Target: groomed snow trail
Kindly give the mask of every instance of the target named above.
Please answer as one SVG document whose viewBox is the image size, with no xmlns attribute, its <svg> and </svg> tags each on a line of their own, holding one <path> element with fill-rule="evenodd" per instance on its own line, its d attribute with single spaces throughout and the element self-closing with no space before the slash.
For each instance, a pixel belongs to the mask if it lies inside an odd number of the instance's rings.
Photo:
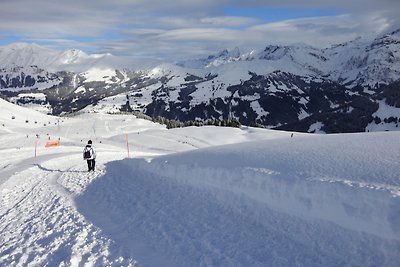
<svg viewBox="0 0 400 267">
<path fill-rule="evenodd" d="M 94 173 L 88 173 L 85 169 L 85 162 L 78 161 L 76 156 L 56 156 L 52 160 L 33 164 L 26 169 L 18 172 L 1 185 L 0 226 L 0 242 L 1 246 L 0 253 L 0 266 L 81 266 L 85 265 L 90 266 L 133 266 L 135 262 L 133 259 L 126 259 L 118 254 L 118 248 L 114 247 L 113 242 L 102 235 L 100 230 L 87 221 L 75 208 L 74 198 L 85 190 L 86 186 L 103 173 L 101 170 Z M 63 162 L 61 169 L 59 161 Z"/>
</svg>

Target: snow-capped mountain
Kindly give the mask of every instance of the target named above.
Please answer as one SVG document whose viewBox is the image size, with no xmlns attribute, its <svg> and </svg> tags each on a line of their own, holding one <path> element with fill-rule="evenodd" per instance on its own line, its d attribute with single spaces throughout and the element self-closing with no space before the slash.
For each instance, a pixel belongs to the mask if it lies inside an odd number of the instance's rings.
<svg viewBox="0 0 400 267">
<path fill-rule="evenodd" d="M 100 55 L 88 55 L 82 51 L 75 49 L 67 50 L 62 52 L 42 47 L 35 44 L 19 43 L 15 43 L 7 46 L 0 47 L 0 53 L 1 67 L 6 68 L 21 67 L 36 66 L 51 71 L 57 71 L 75 69 L 79 68 L 79 64 L 87 66 L 94 65 L 98 60 L 111 56 L 106 54 Z"/>
<path fill-rule="evenodd" d="M 275 65 L 277 70 L 286 71 L 299 75 L 310 74 L 324 77 L 353 87 L 357 85 L 363 85 L 374 87 L 383 83 L 387 84 L 397 80 L 400 76 L 400 29 L 398 30 L 378 37 L 372 41 L 366 40 L 362 38 L 358 38 L 353 41 L 323 49 L 315 48 L 311 46 L 302 44 L 298 44 L 282 46 L 272 45 L 266 46 L 263 50 L 241 53 L 238 47 L 231 51 L 224 50 L 216 54 L 203 59 L 185 61 L 179 63 L 180 66 L 192 68 L 209 68 L 239 61 L 247 61 L 258 62 L 260 59 L 269 65 Z"/>
<path fill-rule="evenodd" d="M 400 79 L 400 30 L 379 36 L 371 41 L 361 38 L 345 43 L 322 49 L 302 44 L 296 44 L 283 46 L 269 45 L 260 50 L 247 50 L 243 52 L 236 48 L 230 51 L 224 50 L 216 54 L 197 60 L 190 60 L 173 64 L 164 63 L 152 68 L 132 69 L 126 61 L 108 54 L 100 55 L 88 55 L 78 49 L 59 52 L 36 46 L 16 44 L 1 48 L 0 59 L 4 58 L 0 75 L 0 91 L 14 102 L 21 104 L 35 103 L 50 106 L 48 112 L 54 114 L 74 112 L 87 107 L 88 111 L 106 112 L 139 111 L 153 117 L 159 116 L 181 121 L 234 120 L 247 125 L 259 124 L 269 127 L 282 127 L 289 130 L 337 132 L 364 131 L 375 128 L 368 125 L 379 122 L 383 125 L 378 129 L 386 129 L 385 117 L 378 110 L 382 102 L 390 102 L 383 92 L 387 91 L 385 86 L 390 86 Z M 388 128 L 393 129 L 397 127 L 400 112 L 394 113 L 397 122 Z M 27 98 L 26 93 L 40 94 L 40 98 L 31 95 Z M 351 120 L 351 125 L 343 125 L 343 121 Z"/>
<path fill-rule="evenodd" d="M 34 107 L 52 114 L 68 113 L 80 110 L 89 104 L 95 103 L 105 97 L 117 94 L 131 90 L 132 82 L 137 86 L 141 83 L 137 79 L 139 71 L 134 71 L 137 64 L 144 66 L 153 66 L 155 62 L 149 62 L 141 65 L 139 60 L 133 60 L 129 58 L 122 58 L 107 54 L 87 54 L 82 51 L 75 49 L 63 51 L 58 51 L 42 47 L 35 44 L 16 43 L 0 48 L 0 90 L 2 94 L 8 97 L 15 103 Z"/>
<path fill-rule="evenodd" d="M 121 69 L 140 70 L 155 67 L 158 62 L 154 60 L 141 59 L 128 57 L 120 57 L 112 55 L 108 53 L 102 54 L 89 54 L 77 49 L 69 49 L 64 51 L 60 51 L 48 48 L 42 47 L 36 44 L 20 43 L 14 43 L 6 46 L 0 47 L 0 68 L 7 69 L 11 69 L 15 67 L 23 67 L 36 66 L 47 71 L 56 72 L 60 71 L 83 72 L 93 68 L 110 69 Z"/>
<path fill-rule="evenodd" d="M 196 68 L 194 69 L 214 67 L 225 64 L 233 62 L 253 59 L 253 54 L 255 53 L 255 49 L 248 52 L 243 53 L 237 46 L 232 50 L 224 49 L 215 55 L 211 55 L 206 58 L 186 60 L 181 62 L 178 62 L 177 65 L 188 68 Z"/>
</svg>

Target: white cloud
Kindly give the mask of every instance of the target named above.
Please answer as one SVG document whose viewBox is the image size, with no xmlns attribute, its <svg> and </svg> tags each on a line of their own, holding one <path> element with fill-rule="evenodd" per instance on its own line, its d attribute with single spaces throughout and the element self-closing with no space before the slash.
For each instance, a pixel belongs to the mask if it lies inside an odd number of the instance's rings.
<svg viewBox="0 0 400 267">
<path fill-rule="evenodd" d="M 370 13 L 361 15 L 352 15 L 350 14 L 331 17 L 309 18 L 305 19 L 290 20 L 254 26 L 248 29 L 266 37 L 271 40 L 277 40 L 273 43 L 293 43 L 300 42 L 319 47 L 323 47 L 332 44 L 348 41 L 360 36 L 367 37 L 372 37 L 377 35 L 383 31 L 387 31 L 391 28 L 387 19 L 376 13 Z"/>
<path fill-rule="evenodd" d="M 220 29 L 208 28 L 191 28 L 187 29 L 179 29 L 168 31 L 155 37 L 162 40 L 193 41 L 203 41 L 212 42 L 229 41 L 233 41 L 237 40 L 237 32 L 231 30 L 219 28 Z"/>
<path fill-rule="evenodd" d="M 1 0 L 2 16 L 0 16 L 0 29 L 3 40 L 10 36 L 19 37 L 21 41 L 35 40 L 39 43 L 65 48 L 70 45 L 90 51 L 111 53 L 123 55 L 144 55 L 167 59 L 214 52 L 219 49 L 240 46 L 258 47 L 273 43 L 296 43 L 301 42 L 316 46 L 322 46 L 350 40 L 358 36 L 376 34 L 396 28 L 400 28 L 400 19 L 397 13 L 400 8 L 400 0 L 340 0 L 332 1 L 310 0 L 241 0 L 180 0 L 172 1 L 138 0 L 118 0 L 114 1 L 102 0 L 62 0 Z M 277 7 L 298 8 L 331 9 L 342 15 L 317 18 L 307 18 L 266 23 L 257 18 L 241 16 L 232 16 L 224 13 L 224 7 L 259 8 Z"/>
<path fill-rule="evenodd" d="M 254 24 L 258 22 L 258 20 L 253 18 L 245 17 L 224 16 L 219 16 L 221 17 L 207 17 L 200 19 L 200 22 L 204 24 L 209 24 L 214 26 L 227 27 L 235 27 L 246 26 Z"/>
</svg>

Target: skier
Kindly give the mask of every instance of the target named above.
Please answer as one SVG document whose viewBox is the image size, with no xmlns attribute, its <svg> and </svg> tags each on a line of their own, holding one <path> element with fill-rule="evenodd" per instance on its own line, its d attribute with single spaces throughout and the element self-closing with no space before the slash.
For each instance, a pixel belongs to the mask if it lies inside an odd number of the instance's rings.
<svg viewBox="0 0 400 267">
<path fill-rule="evenodd" d="M 87 160 L 88 167 L 88 171 L 94 171 L 95 167 L 95 165 L 96 153 L 94 147 L 92 146 L 92 142 L 93 141 L 89 140 L 83 152 L 83 159 L 86 160 Z"/>
</svg>

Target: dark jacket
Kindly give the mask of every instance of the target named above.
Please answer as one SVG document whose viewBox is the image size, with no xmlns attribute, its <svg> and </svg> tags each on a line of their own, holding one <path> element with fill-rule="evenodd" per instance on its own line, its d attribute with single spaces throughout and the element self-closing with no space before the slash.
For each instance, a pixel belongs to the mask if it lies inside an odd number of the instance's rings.
<svg viewBox="0 0 400 267">
<path fill-rule="evenodd" d="M 86 160 L 96 159 L 96 153 L 94 147 L 91 146 L 93 145 L 87 144 L 83 151 L 83 158 Z M 89 151 L 90 153 L 90 158 L 85 158 L 84 155 L 86 151 Z"/>
</svg>

